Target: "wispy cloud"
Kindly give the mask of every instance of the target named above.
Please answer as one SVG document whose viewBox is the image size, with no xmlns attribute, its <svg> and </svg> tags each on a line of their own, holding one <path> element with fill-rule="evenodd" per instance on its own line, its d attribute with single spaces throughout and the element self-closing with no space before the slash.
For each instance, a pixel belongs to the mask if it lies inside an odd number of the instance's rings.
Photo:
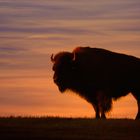
<svg viewBox="0 0 140 140">
<path fill-rule="evenodd" d="M 113 0 L 105 1 L 101 0 L 95 1 L 89 0 L 87 1 L 83 0 L 79 2 L 80 1 L 64 1 L 60 0 L 46 1 L 35 1 L 32 0 L 28 1 L 5 1 L 7 2 L 2 1 L 0 2 L 1 8 L 5 10 L 0 16 L 2 18 L 8 17 L 7 18 L 27 18 L 31 17 L 32 19 L 36 18 L 40 18 L 53 19 L 104 19 L 102 18 L 112 19 L 116 18 L 119 19 L 138 18 L 140 17 L 139 12 L 139 6 L 140 2 L 137 0 L 132 0 L 134 1 L 129 0 L 125 1 L 118 0 L 118 1 Z M 8 11 L 6 13 L 6 9 L 11 11 L 8 14 Z"/>
<path fill-rule="evenodd" d="M 48 27 L 41 28 L 43 27 L 35 27 L 37 28 L 33 27 L 19 27 L 21 28 L 17 27 L 6 27 L 2 26 L 1 28 L 0 26 L 0 32 L 6 32 L 4 33 L 8 32 L 12 32 L 25 33 L 37 33 L 42 34 L 40 33 L 44 34 L 42 33 L 53 34 L 79 34 L 86 33 L 90 33 L 90 31 L 82 29 L 71 29 L 67 28 L 63 27 L 65 28 L 59 27 L 52 27 L 54 28 L 50 27 L 46 28 Z"/>
</svg>

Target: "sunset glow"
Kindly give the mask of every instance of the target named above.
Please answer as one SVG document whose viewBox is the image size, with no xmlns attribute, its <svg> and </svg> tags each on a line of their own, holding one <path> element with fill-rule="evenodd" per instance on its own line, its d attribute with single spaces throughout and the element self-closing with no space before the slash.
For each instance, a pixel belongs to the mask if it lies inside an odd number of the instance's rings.
<svg viewBox="0 0 140 140">
<path fill-rule="evenodd" d="M 77 117 L 94 117 L 95 113 L 91 105 L 76 95 L 71 92 L 61 94 L 58 90 L 57 86 L 53 83 L 53 78 L 52 64 L 50 60 L 50 56 L 60 51 L 71 51 L 78 46 L 86 46 L 97 47 L 140 57 L 140 0 L 110 0 L 106 1 L 102 0 L 70 0 L 72 1 L 64 0 L 23 0 L 0 0 L 0 77 L 0 116 L 20 115 L 27 116 L 54 116 Z M 129 95 L 114 102 L 112 111 L 108 114 L 108 118 L 127 118 L 135 118 L 137 110 L 137 106 L 136 101 L 130 93 Z"/>
</svg>

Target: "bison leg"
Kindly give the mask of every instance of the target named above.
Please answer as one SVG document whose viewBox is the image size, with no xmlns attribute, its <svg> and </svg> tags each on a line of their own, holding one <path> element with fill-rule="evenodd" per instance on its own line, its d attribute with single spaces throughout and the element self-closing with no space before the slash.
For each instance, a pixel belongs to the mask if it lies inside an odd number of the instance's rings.
<svg viewBox="0 0 140 140">
<path fill-rule="evenodd" d="M 98 105 L 97 107 L 96 105 L 96 110 L 94 106 L 94 108 L 96 113 L 96 119 L 101 119 L 99 118 L 104 119 L 106 119 L 105 111 Z M 101 116 L 100 117 L 100 115 L 101 115 Z"/>
<path fill-rule="evenodd" d="M 106 119 L 105 111 L 102 109 L 104 108 L 102 108 L 98 105 L 96 108 L 95 113 L 96 111 L 96 118 L 98 119 L 102 118 L 100 119 Z M 100 117 L 100 115 L 101 115 L 101 116 Z"/>
<path fill-rule="evenodd" d="M 140 101 L 137 101 L 138 107 L 138 112 L 136 118 L 136 119 L 140 119 Z"/>
<path fill-rule="evenodd" d="M 106 116 L 104 111 L 101 112 L 101 117 L 102 119 L 106 119 Z"/>
<path fill-rule="evenodd" d="M 95 112 L 96 112 L 96 119 L 100 119 L 100 115 L 98 107 L 97 108 Z"/>
<path fill-rule="evenodd" d="M 105 111 L 102 109 L 101 108 L 99 105 L 93 105 L 95 112 L 96 119 L 101 119 L 99 118 L 103 119 L 106 119 Z M 100 115 L 101 113 L 101 117 Z"/>
<path fill-rule="evenodd" d="M 104 106 L 104 102 L 101 102 L 99 105 L 99 107 L 101 115 L 101 119 L 106 119 L 105 111 Z"/>
<path fill-rule="evenodd" d="M 95 117 L 96 119 L 100 119 L 100 114 L 98 105 L 92 104 L 93 107 L 95 111 Z"/>
<path fill-rule="evenodd" d="M 132 92 L 132 94 L 135 98 L 137 101 L 138 108 L 138 112 L 136 118 L 134 119 L 140 119 L 140 96 L 138 91 L 136 92 Z"/>
</svg>

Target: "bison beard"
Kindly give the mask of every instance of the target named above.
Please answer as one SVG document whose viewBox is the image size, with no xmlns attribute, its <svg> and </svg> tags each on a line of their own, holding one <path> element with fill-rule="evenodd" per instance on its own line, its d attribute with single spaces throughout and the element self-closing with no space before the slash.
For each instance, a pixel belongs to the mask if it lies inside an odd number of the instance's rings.
<svg viewBox="0 0 140 140">
<path fill-rule="evenodd" d="M 137 101 L 138 107 L 138 111 L 136 119 L 140 119 L 140 73 L 139 75 L 140 69 L 140 59 L 132 56 L 117 53 L 109 51 L 104 49 L 85 47 L 79 47 L 70 52 L 61 52 L 55 55 L 56 56 L 51 55 L 51 60 L 53 63 L 54 76 L 53 78 L 59 89 L 62 93 L 68 89 L 73 91 L 79 95 L 84 98 L 90 103 L 91 103 L 96 113 L 96 118 L 106 118 L 105 113 L 111 110 L 112 104 L 112 100 L 115 99 L 115 100 L 121 97 L 126 95 L 131 92 Z"/>
</svg>

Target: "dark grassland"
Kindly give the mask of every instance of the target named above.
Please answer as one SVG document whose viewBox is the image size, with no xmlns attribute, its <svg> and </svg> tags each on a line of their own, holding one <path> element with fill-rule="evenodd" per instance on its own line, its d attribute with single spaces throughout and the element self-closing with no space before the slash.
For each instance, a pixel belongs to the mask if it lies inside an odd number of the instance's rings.
<svg viewBox="0 0 140 140">
<path fill-rule="evenodd" d="M 136 120 L 122 119 L 116 119 L 100 120 L 84 118 L 79 118 L 75 119 L 71 118 L 43 117 L 39 118 L 33 117 L 10 117 L 6 118 L 0 118 L 0 140 L 102 140 L 111 140 L 109 139 L 116 140 L 140 140 L 140 121 Z"/>
</svg>

